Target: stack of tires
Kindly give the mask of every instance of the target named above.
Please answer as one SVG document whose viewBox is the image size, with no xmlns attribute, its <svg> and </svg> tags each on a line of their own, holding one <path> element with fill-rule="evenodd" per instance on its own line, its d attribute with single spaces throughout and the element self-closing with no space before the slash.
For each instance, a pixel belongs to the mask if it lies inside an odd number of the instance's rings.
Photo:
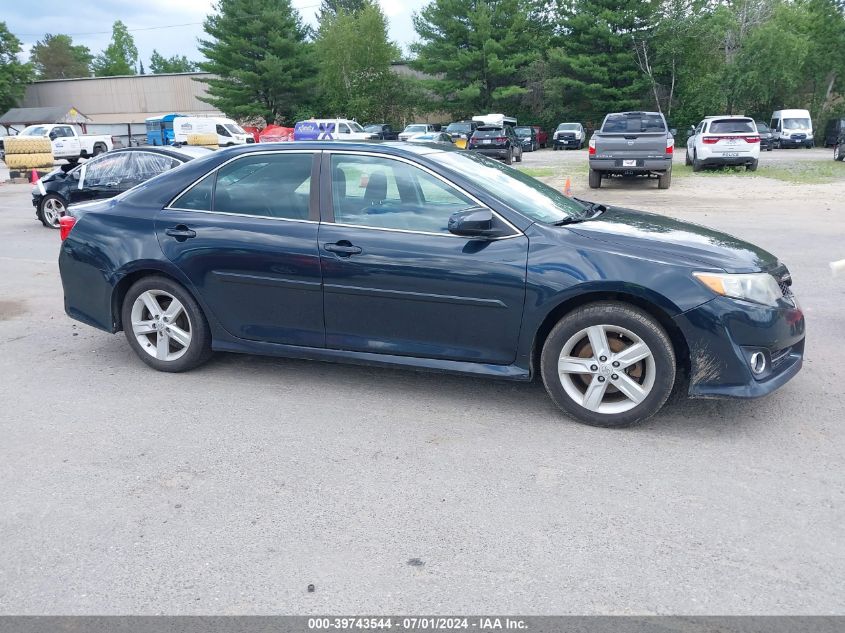
<svg viewBox="0 0 845 633">
<path fill-rule="evenodd" d="M 187 134 L 187 144 L 190 146 L 197 146 L 206 147 L 212 149 L 218 149 L 218 138 L 217 134 Z"/>
<path fill-rule="evenodd" d="M 48 138 L 20 137 L 5 137 L 4 142 L 5 156 L 4 161 L 10 170 L 27 171 L 34 169 L 52 168 L 54 161 L 51 142 Z"/>
</svg>

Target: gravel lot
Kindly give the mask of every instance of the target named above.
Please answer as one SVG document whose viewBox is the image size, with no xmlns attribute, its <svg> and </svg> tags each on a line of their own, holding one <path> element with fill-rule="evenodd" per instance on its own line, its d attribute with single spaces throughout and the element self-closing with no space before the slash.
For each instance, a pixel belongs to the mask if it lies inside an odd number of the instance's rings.
<svg viewBox="0 0 845 633">
<path fill-rule="evenodd" d="M 540 386 L 477 379 L 223 354 L 201 369 L 181 376 L 155 373 L 135 358 L 124 339 L 74 323 L 64 315 L 57 269 L 58 234 L 37 224 L 25 185 L 0 185 L 0 482 L 0 614 L 199 614 L 367 612 L 565 614 L 845 614 L 845 490 L 841 457 L 845 448 L 845 373 L 841 361 L 845 278 L 831 278 L 827 262 L 845 257 L 845 167 L 840 181 L 808 186 L 728 174 L 677 178 L 669 191 L 657 191 L 655 183 L 614 183 L 588 197 L 660 212 L 721 228 L 776 252 L 790 267 L 809 322 L 806 368 L 784 390 L 753 402 L 693 401 L 675 405 L 639 428 L 614 432 L 582 426 L 559 414 Z M 542 151 L 526 157 L 523 165 L 552 167 L 547 180 L 559 187 L 587 153 Z M 764 153 L 763 161 L 830 159 L 827 149 Z M 588 196 L 583 176 L 575 177 L 573 194 Z"/>
</svg>

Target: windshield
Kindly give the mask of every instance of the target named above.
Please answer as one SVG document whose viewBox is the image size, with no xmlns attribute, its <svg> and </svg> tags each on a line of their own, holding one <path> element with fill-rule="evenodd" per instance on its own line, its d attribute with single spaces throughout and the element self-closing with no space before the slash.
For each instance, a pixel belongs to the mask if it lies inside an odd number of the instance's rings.
<svg viewBox="0 0 845 633">
<path fill-rule="evenodd" d="M 783 129 L 810 129 L 810 119 L 806 118 L 785 118 L 783 121 Z"/>
<path fill-rule="evenodd" d="M 354 121 L 349 121 L 348 124 L 352 131 L 355 132 L 362 132 L 366 131 L 361 127 L 361 125 Z"/>
<path fill-rule="evenodd" d="M 410 125 L 405 128 L 404 132 L 426 132 L 427 130 L 427 126 L 425 125 Z"/>
<path fill-rule="evenodd" d="M 231 133 L 236 134 L 242 135 L 246 133 L 241 127 L 235 124 L 224 124 L 223 127 Z"/>
<path fill-rule="evenodd" d="M 20 136 L 47 136 L 47 128 L 44 126 L 29 126 L 20 132 Z"/>
<path fill-rule="evenodd" d="M 709 133 L 719 133 L 723 134 L 730 133 L 747 133 L 756 131 L 754 123 L 749 119 L 723 119 L 711 121 L 709 129 Z"/>
<path fill-rule="evenodd" d="M 765 133 L 770 131 L 770 129 L 766 123 L 762 122 L 756 122 L 756 125 L 758 132 Z"/>
<path fill-rule="evenodd" d="M 530 137 L 532 133 L 532 128 L 528 127 L 516 127 L 514 130 L 517 136 L 522 137 Z"/>
<path fill-rule="evenodd" d="M 523 215 L 534 220 L 551 224 L 570 218 L 581 218 L 584 213 L 584 207 L 553 188 L 517 170 L 505 166 L 499 162 L 472 152 L 446 151 L 430 155 L 431 159 L 459 173 L 476 185 Z"/>
<path fill-rule="evenodd" d="M 377 124 L 372 124 L 364 127 L 365 132 L 376 133 L 381 133 L 382 131 L 382 126 Z"/>
<path fill-rule="evenodd" d="M 470 132 L 472 128 L 471 124 L 465 123 L 450 123 L 446 129 L 447 133 L 466 133 Z"/>
<path fill-rule="evenodd" d="M 562 123 L 557 127 L 557 131 L 576 131 L 579 129 L 580 125 L 576 123 Z"/>
<path fill-rule="evenodd" d="M 601 131 L 607 133 L 635 133 L 658 132 L 665 132 L 666 128 L 662 116 L 656 113 L 645 113 L 637 112 L 635 113 L 627 113 L 611 114 L 606 117 Z"/>
</svg>

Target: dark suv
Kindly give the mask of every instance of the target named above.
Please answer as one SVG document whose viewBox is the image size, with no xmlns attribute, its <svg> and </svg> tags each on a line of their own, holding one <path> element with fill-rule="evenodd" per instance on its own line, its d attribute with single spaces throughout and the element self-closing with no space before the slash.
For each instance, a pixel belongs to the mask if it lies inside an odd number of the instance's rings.
<svg viewBox="0 0 845 633">
<path fill-rule="evenodd" d="M 477 129 L 470 138 L 467 149 L 473 150 L 485 155 L 505 160 L 508 165 L 514 161 L 521 162 L 523 153 L 522 144 L 511 126 L 507 125 L 503 127 L 493 126 L 482 126 Z"/>
<path fill-rule="evenodd" d="M 393 129 L 390 124 L 380 123 L 368 124 L 364 126 L 364 130 L 369 133 L 376 135 L 376 138 L 383 140 L 398 140 L 399 132 Z"/>
</svg>

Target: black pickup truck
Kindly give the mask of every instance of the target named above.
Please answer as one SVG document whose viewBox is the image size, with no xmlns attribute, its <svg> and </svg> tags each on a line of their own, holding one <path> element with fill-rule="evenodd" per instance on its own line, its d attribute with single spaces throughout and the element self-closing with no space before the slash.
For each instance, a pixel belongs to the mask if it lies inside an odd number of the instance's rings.
<svg viewBox="0 0 845 633">
<path fill-rule="evenodd" d="M 589 143 L 589 187 L 600 188 L 602 178 L 615 175 L 657 177 L 659 189 L 668 189 L 670 185 L 674 144 L 674 136 L 667 127 L 665 119 L 660 112 L 621 112 L 606 115 L 601 128 L 594 133 Z"/>
</svg>

